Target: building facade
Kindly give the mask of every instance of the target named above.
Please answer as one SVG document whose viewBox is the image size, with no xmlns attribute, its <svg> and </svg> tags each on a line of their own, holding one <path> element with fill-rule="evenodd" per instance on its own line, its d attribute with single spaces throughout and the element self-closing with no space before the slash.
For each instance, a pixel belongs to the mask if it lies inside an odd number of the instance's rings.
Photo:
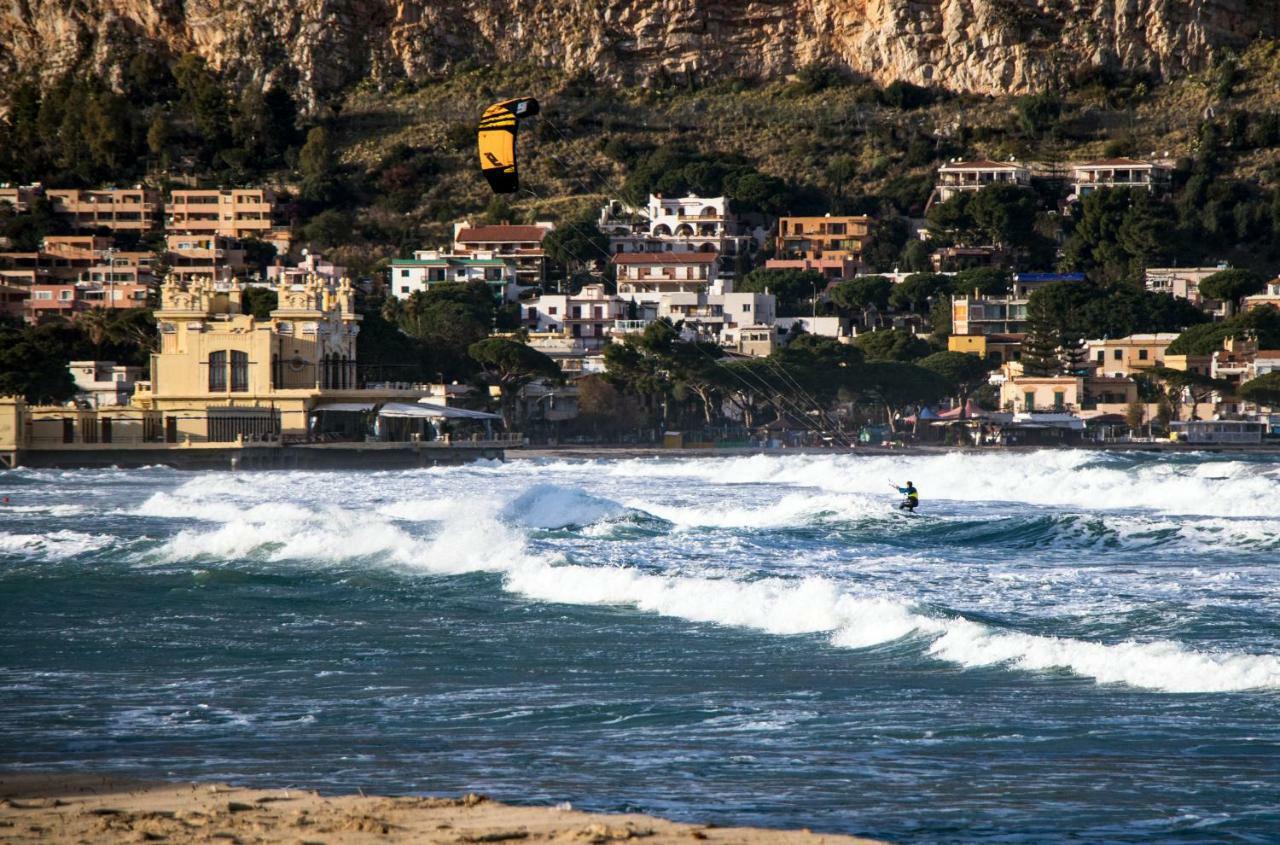
<svg viewBox="0 0 1280 845">
<path fill-rule="evenodd" d="M 70 361 L 69 369 L 77 388 L 76 403 L 93 408 L 126 406 L 130 403 L 135 383 L 145 378 L 145 367 L 118 364 L 114 361 L 89 361 Z"/>
<path fill-rule="evenodd" d="M 783 216 L 779 220 L 775 248 L 776 257 L 783 260 L 807 259 L 811 260 L 834 259 L 852 261 L 855 271 L 861 269 L 863 248 L 870 235 L 872 218 L 865 216 L 826 216 L 816 217 Z"/>
<path fill-rule="evenodd" d="M 428 291 L 434 285 L 453 283 L 465 284 L 473 282 L 483 282 L 489 286 L 497 300 L 516 301 L 521 288 L 518 283 L 516 260 L 511 256 L 503 257 L 488 253 L 475 253 L 468 255 L 459 255 L 436 250 L 415 251 L 413 259 L 393 259 L 390 271 L 390 285 L 393 296 L 405 300 L 415 293 Z"/>
<path fill-rule="evenodd" d="M 151 381 L 136 384 L 134 405 L 164 414 L 167 439 L 185 435 L 219 441 L 266 433 L 307 434 L 309 412 L 320 398 L 357 391 L 356 346 L 360 317 L 355 311 L 355 294 L 348 279 L 332 287 L 315 278 L 279 291 L 279 307 L 264 321 L 243 313 L 239 283 L 216 284 L 202 278 L 185 284 L 171 277 L 162 287 L 156 318 L 160 336 L 159 350 L 151 357 Z"/>
<path fill-rule="evenodd" d="M 1151 191 L 1162 190 L 1167 186 L 1171 170 L 1168 166 L 1153 162 L 1121 157 L 1076 163 L 1071 166 L 1071 183 L 1074 198 L 1082 199 L 1097 190 L 1115 188 L 1127 188 Z"/>
<path fill-rule="evenodd" d="M 1165 353 L 1171 343 L 1178 337 L 1178 333 L 1157 333 L 1153 334 L 1136 334 L 1122 338 L 1085 341 L 1088 359 L 1095 364 L 1097 374 L 1118 377 L 1129 377 L 1147 372 L 1158 366 L 1165 366 Z"/>
<path fill-rule="evenodd" d="M 1170 295 L 1177 298 L 1186 299 L 1201 310 L 1217 318 L 1229 317 L 1231 304 L 1203 297 L 1199 294 L 1199 284 L 1206 278 L 1230 267 L 1226 263 L 1211 267 L 1167 268 L 1149 268 L 1145 271 L 1144 282 L 1147 290 Z"/>
<path fill-rule="evenodd" d="M 50 188 L 44 191 L 54 213 L 66 220 L 73 229 L 87 231 L 103 228 L 116 232 L 144 232 L 159 228 L 163 213 L 163 204 L 159 192 L 139 187 L 129 189 L 97 189 L 93 190 Z"/>
<path fill-rule="evenodd" d="M 504 258 L 514 258 L 517 283 L 525 288 L 545 285 L 547 272 L 546 259 L 541 243 L 548 233 L 554 230 L 554 223 L 540 222 L 533 225 L 473 225 L 468 222 L 454 224 L 454 253 L 458 255 L 486 254 Z M 583 256 L 585 261 L 594 261 L 598 256 Z"/>
<path fill-rule="evenodd" d="M 582 348 L 592 351 L 602 348 L 607 341 L 616 322 L 628 318 L 628 303 L 619 297 L 608 295 L 602 285 L 585 285 L 577 295 L 546 294 L 522 304 L 521 323 L 529 332 L 539 334 L 557 334 L 580 340 Z"/>
<path fill-rule="evenodd" d="M 166 228 L 170 232 L 240 239 L 253 237 L 266 240 L 273 227 L 276 199 L 273 191 L 263 188 L 172 190 L 166 209 Z"/>
<path fill-rule="evenodd" d="M 226 282 L 246 270 L 245 253 L 238 240 L 226 236 L 211 234 L 182 233 L 166 235 L 166 257 L 171 273 L 179 282 L 188 283 L 203 280 Z"/>
<path fill-rule="evenodd" d="M 618 293 L 621 298 L 636 302 L 659 303 L 665 294 L 706 292 L 718 275 L 719 259 L 715 252 L 687 252 L 683 253 L 626 253 L 615 255 L 612 260 L 616 268 Z"/>
<path fill-rule="evenodd" d="M 610 254 L 707 252 L 732 260 L 741 255 L 747 255 L 758 249 L 763 238 L 763 232 L 747 232 L 735 214 L 730 213 L 728 197 L 698 197 L 670 198 L 652 194 L 644 208 L 633 208 L 620 201 L 611 201 L 602 208 L 598 220 L 599 229 L 610 239 Z"/>
<path fill-rule="evenodd" d="M 1022 187 L 1030 187 L 1030 172 L 1027 167 L 1015 161 L 999 162 L 988 160 L 975 160 L 971 161 L 953 160 L 939 167 L 931 202 L 945 202 L 962 193 L 975 192 L 990 185 L 1007 184 Z"/>
</svg>

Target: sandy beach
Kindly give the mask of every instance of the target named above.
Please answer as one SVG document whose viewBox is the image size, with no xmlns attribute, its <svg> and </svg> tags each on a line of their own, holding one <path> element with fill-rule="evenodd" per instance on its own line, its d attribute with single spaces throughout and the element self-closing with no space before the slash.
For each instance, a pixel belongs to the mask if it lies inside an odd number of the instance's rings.
<svg viewBox="0 0 1280 845">
<path fill-rule="evenodd" d="M 672 822 L 648 816 L 589 814 L 562 807 L 519 807 L 497 803 L 475 794 L 454 798 L 357 795 L 325 796 L 310 791 L 242 789 L 222 784 L 138 782 L 105 776 L 69 774 L 4 774 L 0 776 L 0 843 L 219 843 L 281 843 L 343 845 L 370 843 L 503 843 L 528 842 L 599 843 L 642 840 L 653 845 L 700 842 L 745 845 L 874 845 L 872 840 L 799 831 L 715 827 Z"/>
</svg>

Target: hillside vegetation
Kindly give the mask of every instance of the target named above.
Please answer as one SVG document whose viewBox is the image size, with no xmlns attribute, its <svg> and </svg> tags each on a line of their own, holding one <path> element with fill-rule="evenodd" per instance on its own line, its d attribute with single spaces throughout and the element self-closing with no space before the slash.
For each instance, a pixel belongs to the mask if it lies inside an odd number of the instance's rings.
<svg viewBox="0 0 1280 845">
<path fill-rule="evenodd" d="M 365 274 L 395 254 L 448 241 L 451 222 L 469 215 L 494 220 L 571 219 L 596 207 L 608 195 L 641 199 L 646 191 L 729 193 L 740 212 L 789 213 L 866 212 L 884 219 L 870 258 L 877 270 L 901 263 L 905 233 L 896 216 L 922 217 L 937 166 L 951 157 L 1021 158 L 1051 165 L 1101 156 L 1154 154 L 1178 161 L 1170 196 L 1158 205 L 1167 225 L 1158 260 L 1188 263 L 1223 260 L 1267 270 L 1280 220 L 1280 88 L 1280 46 L 1261 39 L 1240 56 L 1228 55 L 1205 73 L 1167 83 L 1095 72 L 1064 81 L 1061 91 L 1016 98 L 944 94 L 899 82 L 881 89 L 817 64 L 782 82 L 726 80 L 711 85 L 619 88 L 535 66 L 462 67 L 421 84 L 380 91 L 371 84 L 356 86 L 336 105 L 302 117 L 287 90 L 235 89 L 194 56 L 168 63 L 140 54 L 119 94 L 98 80 L 70 77 L 42 94 L 32 85 L 18 92 L 0 140 L 0 179 L 61 185 L 182 181 L 207 184 L 274 183 L 295 200 L 285 210 L 305 241 L 334 252 Z M 544 112 L 520 138 L 524 191 L 504 201 L 492 198 L 474 164 L 474 122 L 486 103 L 514 95 L 538 96 Z M 1068 240 L 1074 223 L 1055 214 L 1065 190 L 1050 183 L 1043 190 L 1038 231 L 1060 243 Z"/>
</svg>

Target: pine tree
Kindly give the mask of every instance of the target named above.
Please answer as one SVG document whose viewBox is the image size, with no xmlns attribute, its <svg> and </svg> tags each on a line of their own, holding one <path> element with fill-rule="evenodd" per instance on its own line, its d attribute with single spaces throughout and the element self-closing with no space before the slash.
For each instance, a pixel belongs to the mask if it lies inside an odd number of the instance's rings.
<svg viewBox="0 0 1280 845">
<path fill-rule="evenodd" d="M 1088 355 L 1084 338 L 1079 332 L 1073 329 L 1069 329 L 1058 333 L 1058 358 L 1061 374 L 1078 376 L 1086 374 Z"/>
<path fill-rule="evenodd" d="M 1033 297 L 1028 306 L 1028 330 L 1021 346 L 1021 362 L 1024 374 L 1029 376 L 1044 377 L 1056 375 L 1062 370 L 1062 362 L 1059 356 L 1061 341 L 1060 333 L 1050 315 L 1040 302 Z"/>
</svg>

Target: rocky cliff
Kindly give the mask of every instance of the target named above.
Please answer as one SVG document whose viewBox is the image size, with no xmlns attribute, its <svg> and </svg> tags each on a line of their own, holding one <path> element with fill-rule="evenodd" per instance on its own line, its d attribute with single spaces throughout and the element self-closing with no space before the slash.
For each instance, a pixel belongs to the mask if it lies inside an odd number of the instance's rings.
<svg viewBox="0 0 1280 845">
<path fill-rule="evenodd" d="M 277 78 L 292 85 L 309 100 L 321 99 L 367 77 L 382 82 L 442 71 L 462 61 L 533 61 L 617 82 L 634 83 L 691 74 L 704 81 L 726 76 L 774 78 L 817 60 L 838 63 L 884 84 L 895 79 L 971 92 L 1018 93 L 1042 89 L 1083 66 L 1101 65 L 1173 76 L 1203 67 L 1221 49 L 1240 46 L 1256 35 L 1280 32 L 1280 4 L 1270 0 L 748 0 L 224 0 L 11 0 L 0 12 L 0 84 L 27 72 L 48 80 L 63 70 L 88 67 L 111 77 L 142 47 L 173 54 L 194 51 L 248 83 Z"/>
</svg>

